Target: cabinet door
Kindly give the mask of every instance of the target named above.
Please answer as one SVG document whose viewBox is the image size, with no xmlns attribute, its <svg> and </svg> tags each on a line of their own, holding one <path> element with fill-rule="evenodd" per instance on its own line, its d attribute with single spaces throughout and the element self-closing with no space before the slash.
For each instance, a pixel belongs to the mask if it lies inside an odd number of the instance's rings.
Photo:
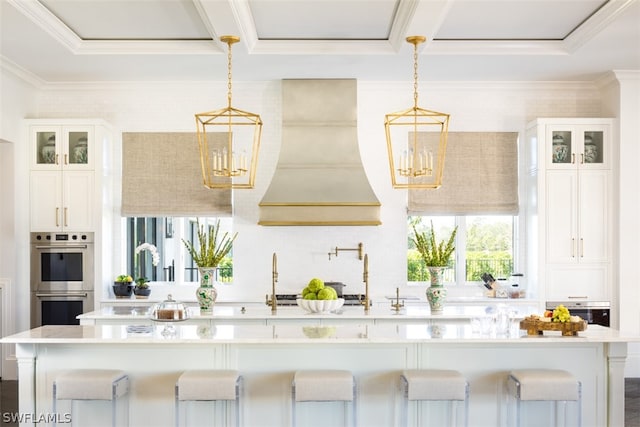
<svg viewBox="0 0 640 427">
<path fill-rule="evenodd" d="M 63 148 L 62 163 L 65 170 L 94 170 L 94 148 L 95 144 L 94 139 L 94 132 L 92 126 L 75 126 L 73 127 L 65 127 L 62 129 L 63 141 Z"/>
<path fill-rule="evenodd" d="M 610 158 L 611 142 L 609 128 L 607 125 L 592 125 L 590 126 L 581 126 L 577 132 L 578 161 L 580 169 L 609 169 L 611 160 Z"/>
<path fill-rule="evenodd" d="M 31 196 L 30 210 L 31 230 L 36 232 L 57 231 L 61 230 L 62 222 L 62 174 L 58 171 L 32 171 L 30 179 L 30 198 Z"/>
<path fill-rule="evenodd" d="M 546 205 L 547 209 L 546 226 L 546 242 L 547 262 L 554 263 L 563 263 L 576 262 L 577 258 L 577 184 L 577 173 L 573 171 L 554 170 L 546 173 Z"/>
<path fill-rule="evenodd" d="M 46 170 L 60 170 L 62 159 L 62 136 L 60 127 L 52 126 L 32 126 L 30 129 L 30 142 L 31 146 L 30 153 L 30 159 L 31 169 Z"/>
<path fill-rule="evenodd" d="M 609 262 L 608 255 L 610 251 L 609 226 L 609 202 L 608 197 L 609 171 L 603 170 L 582 170 L 579 175 L 579 217 L 578 221 L 579 227 L 578 237 L 579 235 L 578 258 L 580 262 Z"/>
<path fill-rule="evenodd" d="M 578 301 L 583 300 L 608 300 L 607 288 L 609 283 L 608 276 L 608 271 L 606 265 L 572 264 L 574 265 L 553 265 L 548 267 L 547 272 L 547 300 L 574 300 Z"/>
<path fill-rule="evenodd" d="M 544 141 L 545 164 L 548 169 L 575 169 L 577 164 L 576 161 L 576 137 L 575 126 L 567 125 L 548 125 L 546 129 Z"/>
<path fill-rule="evenodd" d="M 76 231 L 92 231 L 94 222 L 93 217 L 94 179 L 94 172 L 88 171 L 68 171 L 63 174 L 63 197 L 62 224 L 65 229 Z"/>
</svg>

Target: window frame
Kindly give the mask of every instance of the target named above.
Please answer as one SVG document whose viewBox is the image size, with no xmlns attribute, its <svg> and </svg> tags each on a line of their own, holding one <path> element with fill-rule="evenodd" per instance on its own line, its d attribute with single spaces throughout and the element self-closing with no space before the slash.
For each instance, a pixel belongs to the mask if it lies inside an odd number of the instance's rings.
<svg viewBox="0 0 640 427">
<path fill-rule="evenodd" d="M 149 243 L 155 245 L 160 255 L 160 263 L 154 268 L 151 264 L 151 257 L 145 257 L 145 265 L 141 270 L 140 276 L 147 277 L 151 282 L 165 283 L 179 285 L 193 285 L 199 282 L 198 268 L 193 261 L 181 239 L 197 242 L 197 221 L 210 227 L 220 219 L 224 230 L 228 230 L 231 235 L 233 228 L 233 218 L 224 216 L 214 217 L 186 217 L 160 216 L 158 217 L 123 217 L 124 263 L 127 273 L 133 276 L 139 274 L 135 267 L 135 248 L 142 243 Z M 231 259 L 229 270 L 224 276 L 231 276 L 230 280 L 224 279 L 225 284 L 233 284 L 233 248 L 227 257 Z M 165 258 L 167 253 L 173 254 L 173 259 L 171 260 Z M 138 232 L 136 236 L 133 235 L 134 231 Z M 172 242 L 167 241 L 172 238 Z"/>
<path fill-rule="evenodd" d="M 466 264 L 467 262 L 466 251 L 461 251 L 457 248 L 467 248 L 467 217 L 487 217 L 494 216 L 511 217 L 512 221 L 511 234 L 512 273 L 519 272 L 520 263 L 519 260 L 519 215 L 486 215 L 470 214 L 468 215 L 436 215 L 440 217 L 454 218 L 454 227 L 458 226 L 455 242 L 456 249 L 454 252 L 455 262 L 455 281 L 450 281 L 444 282 L 445 286 L 453 286 L 461 288 L 466 287 L 475 287 L 481 284 L 483 281 L 466 281 Z M 410 218 L 420 217 L 423 218 L 422 222 L 426 224 L 425 218 L 435 217 L 432 215 L 408 215 L 407 220 L 407 224 L 411 223 Z M 410 281 L 407 276 L 407 282 L 408 286 L 424 286 L 427 281 Z M 413 231 L 408 227 L 407 232 L 409 237 Z M 405 272 L 408 274 L 408 264 Z M 462 277 L 463 281 L 458 279 Z"/>
</svg>

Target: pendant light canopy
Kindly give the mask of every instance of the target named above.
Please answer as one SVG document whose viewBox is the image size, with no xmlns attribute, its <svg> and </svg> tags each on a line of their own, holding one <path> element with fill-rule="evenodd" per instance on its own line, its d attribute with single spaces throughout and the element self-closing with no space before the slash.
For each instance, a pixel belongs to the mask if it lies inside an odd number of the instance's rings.
<svg viewBox="0 0 640 427">
<path fill-rule="evenodd" d="M 405 40 L 414 46 L 414 106 L 408 109 L 385 115 L 385 128 L 392 184 L 394 188 L 431 189 L 436 189 L 441 186 L 444 166 L 448 130 L 449 114 L 428 110 L 418 107 L 418 60 L 417 46 L 427 40 L 422 36 L 410 36 Z"/>
<path fill-rule="evenodd" d="M 197 138 L 199 143 L 203 182 L 206 187 L 213 189 L 248 189 L 254 186 L 256 168 L 262 128 L 262 121 L 260 115 L 237 109 L 232 107 L 232 44 L 240 41 L 239 37 L 228 35 L 219 39 L 228 45 L 228 79 L 227 106 L 222 109 L 196 114 Z"/>
</svg>

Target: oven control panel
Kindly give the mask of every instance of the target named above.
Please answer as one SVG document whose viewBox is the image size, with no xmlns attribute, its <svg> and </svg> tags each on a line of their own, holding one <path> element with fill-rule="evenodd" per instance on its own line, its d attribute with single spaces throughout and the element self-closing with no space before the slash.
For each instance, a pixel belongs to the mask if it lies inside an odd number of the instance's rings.
<svg viewBox="0 0 640 427">
<path fill-rule="evenodd" d="M 69 243 L 80 242 L 93 243 L 94 239 L 94 232 L 76 233 L 41 233 L 35 232 L 31 234 L 31 243 L 53 243 L 57 242 L 64 243 Z"/>
</svg>

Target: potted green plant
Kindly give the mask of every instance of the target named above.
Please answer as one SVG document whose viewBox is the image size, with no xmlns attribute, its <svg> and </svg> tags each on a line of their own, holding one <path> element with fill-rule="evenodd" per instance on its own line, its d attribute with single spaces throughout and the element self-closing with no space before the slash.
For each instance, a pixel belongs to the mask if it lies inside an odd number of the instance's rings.
<svg viewBox="0 0 640 427">
<path fill-rule="evenodd" d="M 114 281 L 113 288 L 114 294 L 117 299 L 122 298 L 130 298 L 132 294 L 133 288 L 133 279 L 130 275 L 122 274 L 116 277 Z"/>
<path fill-rule="evenodd" d="M 135 285 L 133 291 L 137 299 L 145 299 L 149 297 L 151 290 L 149 286 L 149 279 L 145 277 L 138 277 L 135 281 Z"/>
<path fill-rule="evenodd" d="M 443 304 L 446 298 L 447 292 L 442 283 L 443 272 L 448 268 L 452 255 L 455 249 L 455 238 L 457 231 L 457 225 L 454 229 L 448 239 L 445 239 L 438 242 L 434 231 L 433 222 L 431 222 L 431 227 L 429 231 L 419 232 L 413 224 L 413 235 L 411 238 L 415 246 L 426 266 L 429 272 L 431 285 L 427 288 L 426 295 L 430 305 L 432 313 L 437 314 L 442 313 Z"/>
<path fill-rule="evenodd" d="M 200 276 L 200 286 L 195 293 L 200 305 L 201 312 L 210 313 L 217 297 L 217 291 L 213 285 L 215 280 L 217 268 L 227 254 L 231 251 L 233 242 L 237 236 L 237 232 L 232 236 L 226 231 L 219 240 L 220 228 L 220 221 L 218 220 L 214 226 L 210 226 L 206 230 L 205 225 L 201 225 L 198 219 L 197 224 L 197 232 L 198 244 L 194 246 L 194 243 L 181 239 L 191 257 L 198 268 Z"/>
</svg>

